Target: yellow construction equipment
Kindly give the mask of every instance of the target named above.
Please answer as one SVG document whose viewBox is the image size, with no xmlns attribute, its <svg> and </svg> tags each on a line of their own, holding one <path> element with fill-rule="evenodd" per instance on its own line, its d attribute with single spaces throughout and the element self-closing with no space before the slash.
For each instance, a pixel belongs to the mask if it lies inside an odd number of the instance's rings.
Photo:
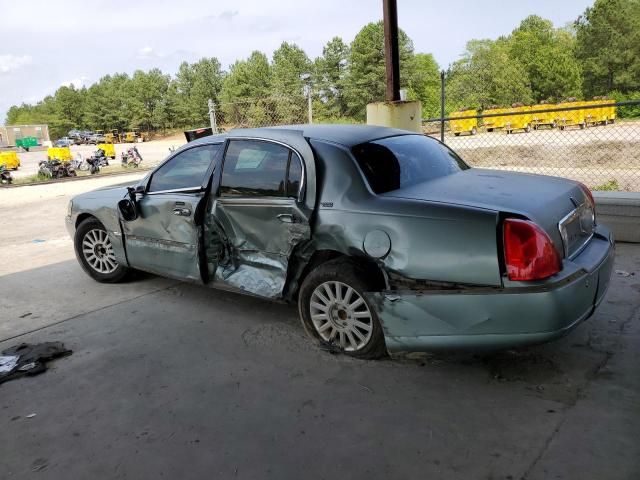
<svg viewBox="0 0 640 480">
<path fill-rule="evenodd" d="M 48 160 L 58 160 L 62 162 L 67 162 L 71 161 L 73 157 L 69 147 L 49 147 L 47 150 L 47 154 Z"/>
<path fill-rule="evenodd" d="M 19 157 L 15 151 L 7 151 L 5 152 L 0 152 L 0 165 L 4 165 L 8 169 L 12 169 L 16 170 L 20 167 L 21 163 Z"/>
<path fill-rule="evenodd" d="M 558 118 L 558 124 L 561 130 L 571 126 L 578 126 L 583 130 L 587 124 L 587 109 L 585 108 L 572 110 L 557 112 Z M 556 107 L 560 108 L 585 107 L 585 102 L 576 100 L 572 98 L 564 102 L 559 103 Z"/>
<path fill-rule="evenodd" d="M 101 149 L 105 152 L 105 156 L 110 157 L 108 158 L 114 159 L 116 158 L 116 154 L 114 145 L 110 143 L 106 143 L 102 144 L 98 144 L 96 148 Z"/>
<path fill-rule="evenodd" d="M 543 101 L 538 104 L 531 106 L 531 123 L 534 129 L 536 130 L 542 126 L 547 126 L 553 129 L 557 126 L 557 116 L 559 112 L 546 112 L 536 113 L 536 111 L 543 110 L 547 110 L 552 109 L 557 107 L 553 104 Z"/>
<path fill-rule="evenodd" d="M 508 109 L 505 113 L 512 113 L 506 117 L 504 128 L 507 134 L 509 134 L 516 130 L 522 130 L 526 133 L 530 132 L 531 128 L 532 117 L 530 112 L 532 107 L 519 104 L 513 104 L 512 108 Z"/>
<path fill-rule="evenodd" d="M 508 117 L 497 115 L 499 116 L 484 118 L 483 120 L 483 124 L 488 132 L 491 132 L 496 129 L 504 128 L 506 121 Z M 491 115 L 504 113 L 507 109 L 495 106 L 491 106 L 483 111 L 483 115 Z"/>
<path fill-rule="evenodd" d="M 473 109 L 463 109 L 451 113 L 450 128 L 454 135 L 458 136 L 462 133 L 468 133 L 471 135 L 477 135 L 478 122 L 477 118 L 462 118 L 458 120 L 455 118 L 477 116 L 478 114 L 477 110 Z"/>
</svg>

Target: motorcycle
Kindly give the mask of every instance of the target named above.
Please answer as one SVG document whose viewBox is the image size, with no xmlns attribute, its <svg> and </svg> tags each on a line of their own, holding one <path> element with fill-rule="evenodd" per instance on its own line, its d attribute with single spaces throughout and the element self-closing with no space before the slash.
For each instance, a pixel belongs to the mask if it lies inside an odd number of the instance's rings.
<svg viewBox="0 0 640 480">
<path fill-rule="evenodd" d="M 3 164 L 1 165 L 0 166 L 0 184 L 11 184 L 13 180 L 13 178 L 10 171 L 8 170 L 4 164 Z"/>
<path fill-rule="evenodd" d="M 108 158 L 105 153 L 103 149 L 97 149 L 92 156 L 84 160 L 88 164 L 88 169 L 92 175 L 99 173 L 102 166 L 108 166 L 109 164 Z"/>
<path fill-rule="evenodd" d="M 134 146 L 122 152 L 121 157 L 121 163 L 122 167 L 130 167 L 137 168 L 140 164 L 142 162 L 142 158 L 137 148 Z"/>
<path fill-rule="evenodd" d="M 74 166 L 69 163 L 71 162 L 62 162 L 56 159 L 51 160 L 40 161 L 38 174 L 48 178 L 54 178 L 73 177 L 77 176 Z"/>
<path fill-rule="evenodd" d="M 83 171 L 87 171 L 90 167 L 87 161 L 85 160 L 84 159 L 80 153 L 78 153 L 76 158 L 72 160 L 69 162 L 72 167 L 77 170 Z"/>
</svg>

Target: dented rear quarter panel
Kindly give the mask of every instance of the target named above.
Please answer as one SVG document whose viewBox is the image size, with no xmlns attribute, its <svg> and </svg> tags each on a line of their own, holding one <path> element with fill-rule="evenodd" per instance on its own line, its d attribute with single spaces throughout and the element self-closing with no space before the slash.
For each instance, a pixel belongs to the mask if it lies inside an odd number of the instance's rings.
<svg viewBox="0 0 640 480">
<path fill-rule="evenodd" d="M 501 284 L 496 237 L 498 213 L 494 210 L 407 199 L 377 196 L 369 190 L 365 180 L 347 149 L 339 145 L 311 140 L 317 156 L 319 206 L 313 228 L 313 242 L 319 250 L 335 250 L 348 255 L 366 255 L 363 246 L 366 235 L 375 230 L 386 231 L 391 241 L 391 249 L 388 255 L 377 261 L 384 269 L 412 279 L 496 286 Z"/>
</svg>

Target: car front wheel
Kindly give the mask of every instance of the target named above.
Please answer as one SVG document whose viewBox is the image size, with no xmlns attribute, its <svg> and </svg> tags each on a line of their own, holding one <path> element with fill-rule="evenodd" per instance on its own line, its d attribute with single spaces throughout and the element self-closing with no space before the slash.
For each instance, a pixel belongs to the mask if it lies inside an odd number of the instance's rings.
<svg viewBox="0 0 640 480">
<path fill-rule="evenodd" d="M 364 291 L 371 291 L 371 287 L 365 279 L 366 273 L 359 270 L 356 265 L 348 261 L 333 261 L 325 264 L 316 269 L 306 277 L 301 287 L 299 297 L 299 312 L 305 330 L 323 344 L 351 356 L 367 359 L 380 358 L 386 352 L 382 329 L 376 312 L 364 295 Z"/>
<path fill-rule="evenodd" d="M 118 263 L 115 256 L 110 238 L 107 231 L 100 221 L 94 218 L 89 218 L 80 223 L 75 233 L 74 242 L 76 256 L 80 264 L 87 274 L 97 281 L 104 283 L 116 283 L 124 279 L 128 273 L 129 269 L 125 266 Z"/>
</svg>

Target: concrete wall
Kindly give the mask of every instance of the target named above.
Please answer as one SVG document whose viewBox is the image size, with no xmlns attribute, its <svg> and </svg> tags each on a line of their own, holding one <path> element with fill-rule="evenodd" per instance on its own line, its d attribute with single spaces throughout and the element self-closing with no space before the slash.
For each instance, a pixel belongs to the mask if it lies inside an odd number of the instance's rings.
<svg viewBox="0 0 640 480">
<path fill-rule="evenodd" d="M 7 126 L 0 127 L 0 146 L 15 146 L 16 139 L 26 137 L 34 137 L 38 139 L 39 144 L 50 140 L 48 125 L 9 125 Z"/>
<path fill-rule="evenodd" d="M 598 222 L 606 225 L 612 229 L 617 242 L 627 242 L 640 243 L 640 193 L 632 192 L 597 192 L 593 192 L 596 203 L 597 216 Z"/>
</svg>

